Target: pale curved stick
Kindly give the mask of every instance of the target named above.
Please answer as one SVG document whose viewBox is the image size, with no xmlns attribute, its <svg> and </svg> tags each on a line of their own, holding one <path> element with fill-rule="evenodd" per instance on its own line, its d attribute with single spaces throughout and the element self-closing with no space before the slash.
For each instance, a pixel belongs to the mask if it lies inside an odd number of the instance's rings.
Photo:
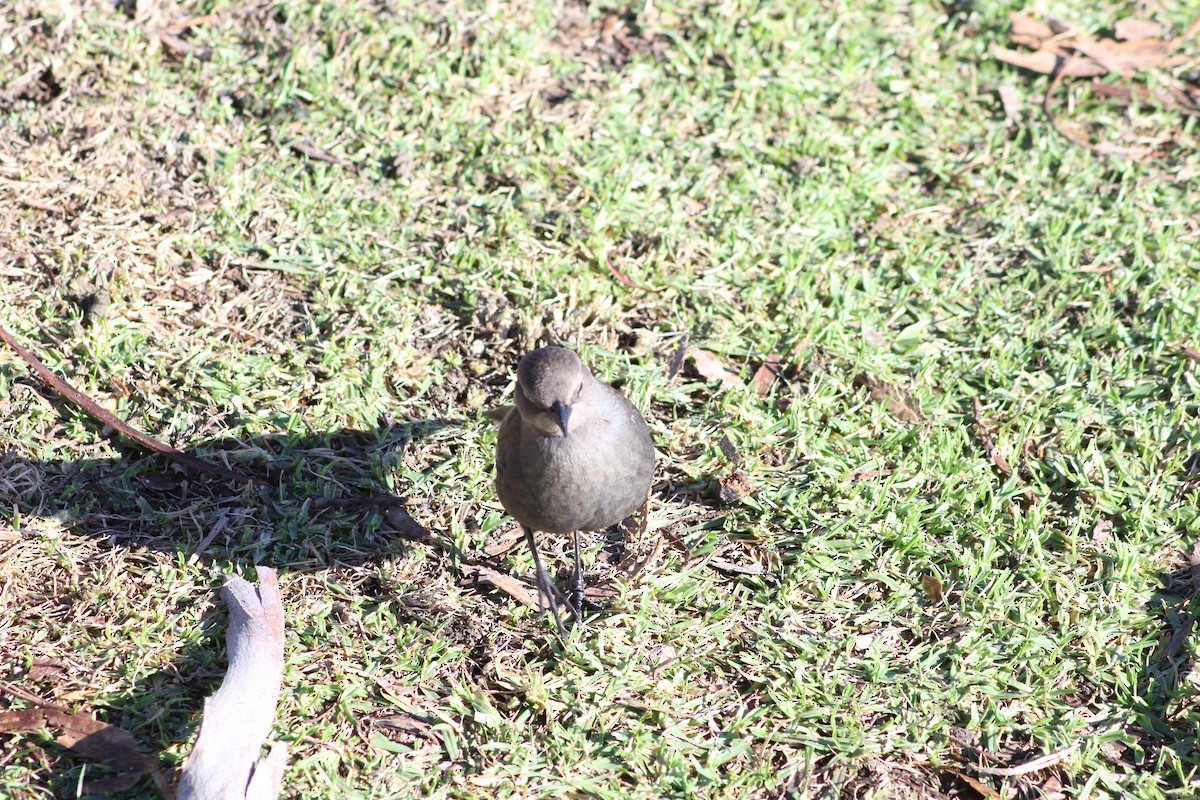
<svg viewBox="0 0 1200 800">
<path fill-rule="evenodd" d="M 228 669 L 219 690 L 205 702 L 201 728 L 191 755 L 183 766 L 178 796 L 180 800 L 273 800 L 278 797 L 286 764 L 286 747 L 280 742 L 274 743 L 268 756 L 259 761 L 263 744 L 274 723 L 282 679 L 284 622 L 276 572 L 260 565 L 257 569 L 260 584 L 258 588 L 235 575 L 229 578 L 221 593 L 230 610 L 228 637 Z"/>
</svg>

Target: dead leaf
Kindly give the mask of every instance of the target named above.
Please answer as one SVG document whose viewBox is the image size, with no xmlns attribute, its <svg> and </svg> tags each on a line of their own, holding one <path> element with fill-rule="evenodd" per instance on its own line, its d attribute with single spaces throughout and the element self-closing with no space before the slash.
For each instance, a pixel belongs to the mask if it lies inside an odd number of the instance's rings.
<svg viewBox="0 0 1200 800">
<path fill-rule="evenodd" d="M 1102 83 L 1099 79 L 1094 78 L 1090 87 L 1093 92 L 1104 97 L 1140 101 L 1149 104 L 1153 103 L 1164 109 L 1179 109 L 1190 115 L 1200 115 L 1200 93 L 1185 87 L 1165 86 L 1151 90 L 1142 86 L 1119 85 Z M 1109 269 L 1116 269 L 1115 265 Z"/>
<path fill-rule="evenodd" d="M 1072 54 L 1064 65 L 1052 75 L 1042 100 L 1042 109 L 1052 129 L 1070 143 L 1088 150 L 1097 155 L 1108 155 L 1123 158 L 1141 158 L 1153 152 L 1149 147 L 1129 147 L 1106 142 L 1092 143 L 1088 138 L 1077 131 L 1074 126 L 1068 126 L 1060 123 L 1052 109 L 1051 99 L 1056 88 L 1060 84 L 1068 66 L 1081 60 L 1077 54 Z"/>
<path fill-rule="evenodd" d="M 686 208 L 686 212 L 688 216 L 696 216 L 705 211 L 707 206 L 701 202 L 685 194 L 678 195 L 679 199 Z"/>
<path fill-rule="evenodd" d="M 985 452 L 987 458 L 1006 478 L 1012 475 L 1012 468 L 996 447 L 992 435 L 992 429 L 984 422 L 981 401 L 976 396 L 973 400 L 973 411 L 976 428 L 977 436 Z"/>
<path fill-rule="evenodd" d="M 1014 11 L 1010 13 L 1010 38 L 1017 43 L 1036 48 L 1045 40 L 1053 38 L 1054 32 L 1047 24 L 1022 13 Z"/>
<path fill-rule="evenodd" d="M 28 673 L 28 677 L 31 682 L 39 681 L 51 678 L 61 678 L 66 676 L 67 672 L 67 666 L 63 662 L 53 659 L 35 659 L 32 664 Z"/>
<path fill-rule="evenodd" d="M 208 61 L 213 57 L 211 48 L 200 46 L 192 43 L 173 34 L 166 30 L 159 30 L 158 35 L 159 41 L 167 53 L 176 56 L 182 56 L 190 53 L 199 60 Z"/>
<path fill-rule="evenodd" d="M 1117 265 L 1109 263 L 1107 264 L 1092 264 L 1080 266 L 1075 272 L 1085 274 L 1107 274 L 1117 269 Z M 1097 85 L 1095 79 L 1092 84 Z"/>
<path fill-rule="evenodd" d="M 874 346 L 881 347 L 890 347 L 891 343 L 889 339 L 881 334 L 873 330 L 868 329 L 863 331 L 863 337 L 866 342 Z"/>
<path fill-rule="evenodd" d="M 57 743 L 93 760 L 113 763 L 119 773 L 111 778 L 87 781 L 83 790 L 90 794 L 103 794 L 126 791 L 138 783 L 143 776 L 150 776 L 162 792 L 169 792 L 169 787 L 154 757 L 137 751 L 138 743 L 132 734 L 122 728 L 104 723 L 88 715 L 76 714 L 56 706 L 46 705 L 41 707 L 14 711 L 0 712 L 0 733 L 30 733 L 48 730 L 56 734 Z"/>
<path fill-rule="evenodd" d="M 384 513 L 385 518 L 397 534 L 409 541 L 427 541 L 432 538 L 431 532 L 419 523 L 403 508 L 399 506 L 389 506 Z"/>
<path fill-rule="evenodd" d="M 1133 19 L 1120 20 L 1116 25 L 1114 38 L 1079 35 L 1075 27 L 1050 18 L 1043 22 L 1017 11 L 1010 14 L 1010 40 L 1014 43 L 1029 48 L 1030 52 L 1013 51 L 998 47 L 993 47 L 993 55 L 1003 62 L 1044 74 L 1052 74 L 1062 77 L 1093 77 L 1110 72 L 1127 76 L 1154 68 L 1185 63 L 1183 59 L 1171 56 L 1174 44 L 1162 40 L 1163 29 L 1155 23 Z"/>
<path fill-rule="evenodd" d="M 1015 87 L 1006 84 L 999 87 L 997 91 L 1007 121 L 1012 122 L 1016 122 L 1020 120 L 1022 112 L 1024 108 L 1024 103 L 1019 93 Z"/>
<path fill-rule="evenodd" d="M 45 722 L 45 716 L 41 709 L 23 709 L 23 710 L 0 712 L 0 733 L 21 733 L 38 732 L 47 726 Z"/>
<path fill-rule="evenodd" d="M 886 477 L 894 473 L 892 469 L 871 469 L 852 473 L 844 479 L 844 482 L 853 482 L 865 480 L 871 480 L 882 477 Z"/>
<path fill-rule="evenodd" d="M 664 545 L 663 536 L 656 536 L 652 544 L 651 550 L 644 558 L 638 559 L 631 554 L 625 557 L 618 566 L 618 571 L 625 575 L 630 584 L 636 582 L 640 576 L 660 555 Z"/>
<path fill-rule="evenodd" d="M 215 22 L 219 20 L 219 16 L 215 14 L 210 14 L 202 16 L 194 17 L 178 21 L 165 26 L 162 30 L 176 34 L 185 32 L 189 29 Z"/>
<path fill-rule="evenodd" d="M 686 355 L 691 358 L 698 373 L 707 380 L 719 382 L 726 389 L 735 389 L 744 388 L 744 384 L 736 374 L 727 369 L 719 358 L 710 352 L 696 347 L 687 347 Z"/>
<path fill-rule="evenodd" d="M 741 455 L 736 446 L 728 434 L 724 434 L 719 441 L 719 447 L 726 459 L 735 466 L 741 463 Z"/>
<path fill-rule="evenodd" d="M 708 560 L 708 565 L 714 569 L 723 573 L 733 575 L 737 575 L 760 576 L 766 574 L 766 569 L 762 564 L 755 562 L 746 564 L 742 564 L 718 557 L 714 556 Z"/>
<path fill-rule="evenodd" d="M 69 216 L 77 212 L 75 208 L 67 209 L 61 208 L 57 206 L 31 199 L 22 199 L 18 201 L 20 205 L 26 208 L 42 211 L 53 216 L 64 217 Z"/>
<path fill-rule="evenodd" d="M 1159 40 L 1147 39 L 1124 42 L 1111 39 L 1096 39 L 1089 37 L 1080 37 L 1071 43 L 1075 51 L 1090 58 L 1110 72 L 1114 72 L 1126 76 L 1157 67 L 1169 65 L 1177 60 L 1170 56 L 1169 49 L 1166 43 Z"/>
<path fill-rule="evenodd" d="M 619 591 L 615 584 L 609 581 L 605 581 L 587 585 L 584 590 L 584 597 L 585 601 L 596 605 L 609 601 L 618 595 Z"/>
<path fill-rule="evenodd" d="M 1143 39 L 1160 39 L 1165 31 L 1160 24 L 1147 20 L 1130 17 L 1119 20 L 1114 27 L 1114 34 L 1117 39 L 1127 41 Z"/>
<path fill-rule="evenodd" d="M 923 590 L 932 604 L 937 605 L 942 603 L 944 599 L 944 588 L 942 582 L 936 577 L 931 574 L 924 574 L 921 578 L 921 585 Z"/>
<path fill-rule="evenodd" d="M 1098 64 L 1082 59 L 1067 59 L 1055 53 L 1046 51 L 1020 52 L 993 45 L 992 50 L 993 57 L 1002 62 L 1043 74 L 1059 74 L 1066 77 L 1096 77 L 1106 74 L 1107 70 Z"/>
<path fill-rule="evenodd" d="M 668 378 L 672 380 L 678 375 L 683 366 L 688 346 L 689 337 L 684 335 L 668 363 Z"/>
<path fill-rule="evenodd" d="M 782 376 L 784 370 L 783 355 L 773 354 L 766 358 L 764 362 L 756 371 L 753 377 L 753 381 L 757 394 L 761 397 L 766 397 L 777 380 Z"/>
<path fill-rule="evenodd" d="M 853 379 L 852 386 L 857 389 L 864 387 L 868 389 L 871 399 L 877 403 L 886 403 L 889 412 L 899 421 L 905 423 L 918 423 L 923 421 L 924 417 L 918 401 L 906 390 L 876 378 L 868 373 L 861 373 Z"/>
<path fill-rule="evenodd" d="M 968 775 L 950 766 L 943 766 L 942 769 L 965 783 L 982 797 L 986 800 L 998 799 L 1002 797 L 1000 793 L 991 787 Z"/>
<path fill-rule="evenodd" d="M 1078 30 L 1077 26 L 1064 20 L 1050 16 L 1046 16 L 1046 22 L 1050 27 L 1056 37 L 1062 38 L 1068 35 L 1074 35 Z"/>
<path fill-rule="evenodd" d="M 464 578 L 472 578 L 483 584 L 501 590 L 522 605 L 530 608 L 539 609 L 540 603 L 521 581 L 492 569 L 479 565 L 464 565 L 462 567 Z"/>
<path fill-rule="evenodd" d="M 1185 642 L 1190 638 L 1197 618 L 1195 614 L 1189 614 L 1180 626 L 1174 633 L 1169 641 L 1164 653 L 1165 658 L 1169 660 L 1174 658 L 1182 647 Z"/>
<path fill-rule="evenodd" d="M 373 726 L 385 732 L 386 737 L 391 741 L 414 746 L 422 741 L 437 744 L 442 743 L 442 736 L 433 726 L 424 720 L 410 714 L 409 713 L 382 715 L 368 720 Z"/>
<path fill-rule="evenodd" d="M 1081 743 L 1076 742 L 1064 749 L 1043 755 L 1026 762 L 1010 767 L 988 767 L 972 765 L 973 769 L 980 774 L 1001 777 L 1015 777 L 1029 774 L 1043 770 L 1055 765 L 1077 750 Z"/>
<path fill-rule="evenodd" d="M 193 214 L 198 214 L 216 207 L 216 203 L 211 200 L 204 200 L 194 207 L 184 206 L 174 208 L 169 211 L 155 215 L 147 215 L 142 218 L 146 221 L 151 221 L 164 226 L 172 224 Z"/>
<path fill-rule="evenodd" d="M 1052 109 L 1051 99 L 1060 82 L 1067 77 L 1097 77 L 1110 73 L 1128 76 L 1158 67 L 1168 67 L 1186 63 L 1188 58 L 1172 55 L 1180 40 L 1169 42 L 1154 37 L 1123 39 L 1082 35 L 1075 27 L 1049 17 L 1043 23 L 1016 12 L 1012 16 L 1012 42 L 1028 47 L 1029 51 L 1019 51 L 993 46 L 992 53 L 997 60 L 1025 69 L 1052 76 L 1043 96 L 1041 107 L 1052 129 L 1068 141 L 1095 154 L 1126 159 L 1145 158 L 1156 151 L 1149 145 L 1128 146 L 1105 141 L 1093 142 L 1073 126 L 1060 122 Z M 1187 106 L 1187 92 L 1156 90 L 1155 94 L 1162 95 L 1173 105 Z M 1134 35 L 1153 32 L 1151 28 L 1127 23 L 1122 29 L 1122 34 Z M 1047 26 L 1054 35 L 1046 38 Z M 1193 27 L 1200 27 L 1200 18 Z"/>
<path fill-rule="evenodd" d="M 326 150 L 307 140 L 299 140 L 291 143 L 287 146 L 295 153 L 317 161 L 349 169 L 357 169 L 356 165 L 345 159 L 330 153 Z"/>
<path fill-rule="evenodd" d="M 485 546 L 483 552 L 490 558 L 497 558 L 505 555 L 513 551 L 520 544 L 524 541 L 524 535 L 519 529 L 511 528 L 507 534 Z"/>
<path fill-rule="evenodd" d="M 731 504 L 742 500 L 754 492 L 754 487 L 747 474 L 740 470 L 736 470 L 727 477 L 719 477 L 718 480 L 720 485 L 719 498 L 723 504 Z"/>
<path fill-rule="evenodd" d="M 1091 539 L 1096 544 L 1101 544 L 1109 539 L 1114 528 L 1114 524 L 1112 520 L 1104 519 L 1097 522 L 1091 533 Z"/>
<path fill-rule="evenodd" d="M 1049 772 L 1040 782 L 1035 784 L 1039 790 L 1041 800 L 1064 800 L 1067 796 L 1062 790 L 1062 783 L 1058 775 Z"/>
<path fill-rule="evenodd" d="M 145 487 L 153 491 L 163 492 L 179 488 L 179 482 L 174 476 L 158 474 L 159 475 L 152 474 L 139 478 Z"/>
</svg>

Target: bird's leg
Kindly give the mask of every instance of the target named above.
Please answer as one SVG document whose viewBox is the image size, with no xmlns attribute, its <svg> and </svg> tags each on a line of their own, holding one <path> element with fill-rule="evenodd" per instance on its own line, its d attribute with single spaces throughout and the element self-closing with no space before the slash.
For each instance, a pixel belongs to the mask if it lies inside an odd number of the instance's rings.
<svg viewBox="0 0 1200 800">
<path fill-rule="evenodd" d="M 537 548 L 533 529 L 527 526 L 522 526 L 535 564 L 536 579 L 540 603 L 553 617 L 559 637 L 566 639 L 566 632 L 563 625 L 557 601 L 558 589 L 550 579 L 542 564 Z"/>
<path fill-rule="evenodd" d="M 582 625 L 583 621 L 582 609 L 585 590 L 582 572 L 578 531 L 573 531 L 574 549 L 574 569 L 571 588 L 571 607 L 577 623 Z"/>
</svg>

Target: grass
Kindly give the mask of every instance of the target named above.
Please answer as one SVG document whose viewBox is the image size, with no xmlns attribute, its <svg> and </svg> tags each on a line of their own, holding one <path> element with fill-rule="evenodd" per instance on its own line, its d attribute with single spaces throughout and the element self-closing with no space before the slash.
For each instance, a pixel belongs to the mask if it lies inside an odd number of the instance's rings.
<svg viewBox="0 0 1200 800">
<path fill-rule="evenodd" d="M 119 440 L 42 388 L 12 355 L 0 362 L 0 516 L 21 538 L 0 543 L 0 654 L 4 680 L 128 729 L 168 767 L 180 764 L 223 666 L 224 613 L 215 602 L 222 575 L 264 563 L 280 569 L 288 627 L 284 691 L 275 733 L 291 750 L 288 797 L 975 797 L 982 785 L 1004 797 L 1190 798 L 1200 781 L 1194 655 L 1198 368 L 1180 346 L 1198 346 L 1197 120 L 1179 111 L 1101 101 L 1080 81 L 1057 87 L 1062 120 L 1095 140 L 1153 148 L 1146 159 L 1100 157 L 1057 136 L 1038 107 L 1049 80 L 992 61 L 1014 4 L 659 3 L 585 9 L 570 2 L 321 3 L 191 2 L 125 13 L 108 5 L 20 2 L 0 14 L 0 320 L 78 387 L 156 437 L 249 471 L 282 470 L 278 488 L 244 488 L 181 473 Z M 595 538 L 591 581 L 612 594 L 589 625 L 560 644 L 543 619 L 462 577 L 464 563 L 487 562 L 529 582 L 532 569 L 491 489 L 492 408 L 505 402 L 520 353 L 543 341 L 567 342 L 646 411 L 662 457 L 647 533 Z M 0 739 L 0 793 L 20 798 L 72 796 L 82 775 L 106 774 L 41 734 Z M 713 353 L 746 383 L 769 355 L 782 354 L 788 373 L 765 397 L 667 367 L 683 341 Z M 329 507 L 319 500 L 386 493 L 402 496 L 435 543 L 409 543 L 372 507 Z M 1095 31 L 1132 12 L 1124 6 L 1068 1 L 1046 10 Z M 726 436 L 755 490 L 741 501 L 721 502 L 719 481 L 734 472 Z M 1057 764 L 1013 776 L 979 774 L 972 765 L 1006 768 L 1066 750 Z M 1012 475 L 989 462 L 975 421 L 974 401 Z M 1158 18 L 1178 33 L 1190 24 L 1188 3 L 1164 2 Z M 651 556 L 637 581 L 615 579 L 620 558 Z M 1017 120 L 1007 120 L 996 91 L 1004 85 L 1026 102 Z M 183 35 L 186 52 L 154 31 L 205 14 Z M 888 392 L 918 404 L 920 420 L 888 403 Z M 199 560 L 188 556 L 215 526 L 221 531 Z M 545 540 L 556 566 L 566 568 L 562 542 Z M 882 381 L 874 399 L 858 377 Z"/>
</svg>

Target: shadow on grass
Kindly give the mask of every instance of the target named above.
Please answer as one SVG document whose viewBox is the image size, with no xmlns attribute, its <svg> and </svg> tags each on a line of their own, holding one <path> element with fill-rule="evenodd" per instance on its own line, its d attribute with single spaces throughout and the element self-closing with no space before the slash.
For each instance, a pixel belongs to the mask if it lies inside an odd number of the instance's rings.
<svg viewBox="0 0 1200 800">
<path fill-rule="evenodd" d="M 388 488 L 386 473 L 411 443 L 458 424 L 441 419 L 381 426 L 374 430 L 343 430 L 305 435 L 273 434 L 246 439 L 220 439 L 197 445 L 188 452 L 264 481 L 246 484 L 186 471 L 163 457 L 125 446 L 128 457 L 34 462 L 0 452 L 0 498 L 21 517 L 53 517 L 69 529 L 112 546 L 134 546 L 250 565 L 261 564 L 283 570 L 324 568 L 334 564 L 360 564 L 391 548 L 395 539 L 385 528 L 378 506 L 403 503 Z"/>
<path fill-rule="evenodd" d="M 283 574 L 331 574 L 330 584 L 350 578 L 367 607 L 404 596 L 389 608 L 419 625 L 423 641 L 432 649 L 440 637 L 464 648 L 469 666 L 491 659 L 493 632 L 471 613 L 436 604 L 429 609 L 409 600 L 430 585 L 469 578 L 465 562 L 507 572 L 508 551 L 464 554 L 445 536 L 431 536 L 406 512 L 407 500 L 395 490 L 434 477 L 471 437 L 472 420 L 427 419 L 381 424 L 373 429 L 271 434 L 248 438 L 225 437 L 193 443 L 187 453 L 261 480 L 248 484 L 193 472 L 116 438 L 117 457 L 26 459 L 0 447 L 0 518 L 27 535 L 63 527 L 88 543 L 71 558 L 96 560 L 91 579 L 101 580 L 107 569 L 106 554 L 145 558 L 150 565 L 198 559 L 210 567 L 211 587 L 201 574 L 194 603 L 215 600 L 221 573 L 234 570 L 247 575 L 253 565 L 271 566 Z M 90 709 L 110 723 L 125 726 L 146 748 L 163 749 L 163 767 L 179 757 L 177 748 L 194 735 L 204 698 L 212 694 L 224 676 L 226 609 L 219 603 L 192 624 L 198 629 L 171 649 L 164 662 L 130 679 L 132 685 Z M 109 765 L 90 764 L 44 735 L 19 745 L 18 761 L 53 763 L 51 791 L 69 797 L 80 775 L 104 774 Z M 707 506 L 719 516 L 715 483 L 679 485 L 671 481 L 654 489 L 670 504 Z M 433 545 L 434 557 L 413 559 L 418 574 L 395 579 L 385 575 L 397 556 L 409 551 L 414 540 Z M 625 535 L 611 531 L 602 538 L 600 560 L 612 567 L 626 561 Z M 73 614 L 74 593 L 45 592 L 55 606 L 42 616 Z M 111 650 L 138 657 L 137 641 L 113 641 Z M 476 586 L 510 605 L 514 601 L 475 575 Z M 425 520 L 440 510 L 433 504 L 413 513 Z M 589 587 L 589 599 L 607 600 L 603 587 Z M 550 630 L 531 614 L 537 640 Z M 106 628 L 110 621 L 102 608 L 94 623 Z M 36 692 L 47 697 L 53 684 L 43 680 Z M 322 632 L 292 630 L 301 637 L 320 638 Z M 293 582 L 293 591 L 304 592 L 305 577 Z M 282 417 L 273 421 L 281 429 L 295 423 Z M 321 592 L 325 577 L 306 582 Z M 704 527 L 720 531 L 718 520 L 710 519 Z M 15 654 L 33 652 L 22 644 Z M 129 624 L 115 628 L 128 636 Z"/>
<path fill-rule="evenodd" d="M 0 451 L 0 508 L 20 534 L 36 536 L 40 519 L 52 518 L 93 544 L 79 551 L 82 559 L 105 560 L 107 552 L 124 551 L 122 558 L 137 560 L 146 549 L 174 554 L 180 562 L 195 555 L 224 573 L 230 564 L 245 574 L 256 563 L 276 568 L 281 574 L 361 567 L 404 549 L 422 528 L 403 511 L 404 500 L 389 492 L 386 475 L 412 444 L 458 424 L 443 419 L 386 425 L 368 431 L 344 430 L 304 435 L 272 434 L 246 440 L 214 439 L 189 451 L 267 481 L 247 484 L 181 471 L 165 458 L 129 446 L 116 458 L 34 461 Z M 88 707 L 86 699 L 79 710 L 127 727 L 146 748 L 189 741 L 205 698 L 214 692 L 224 676 L 226 608 L 217 601 L 196 623 L 199 630 L 179 642 L 168 663 L 147 671 L 119 702 L 119 708 Z M 108 776 L 111 764 L 89 762 L 45 736 L 0 743 L 0 763 L 11 758 L 42 763 L 53 777 L 48 788 L 58 796 L 73 796 L 78 779 Z M 51 619 L 57 615 L 77 616 L 77 589 L 55 590 L 48 578 L 42 587 L 27 585 L 15 596 L 35 605 L 29 613 Z M 55 680 L 54 658 L 39 668 L 36 658 L 33 669 L 19 667 L 13 675 L 41 697 Z M 100 563 L 72 570 L 71 581 L 90 580 L 106 566 Z M 137 657 L 137 642 L 111 642 L 114 652 L 127 646 L 131 657 Z M 136 788 L 112 796 L 143 797 L 146 790 Z M 23 648 L 17 645 L 11 654 L 20 659 Z M 112 620 L 97 619 L 95 623 L 106 628 Z"/>
<path fill-rule="evenodd" d="M 1117 693 L 1115 703 L 1132 717 L 1132 724 L 1116 719 L 1109 735 L 1103 737 L 1104 758 L 1116 766 L 1115 772 L 1152 770 L 1161 777 L 1163 789 L 1185 791 L 1193 787 L 1200 770 L 1200 749 L 1196 734 L 1200 705 L 1196 702 L 1197 645 L 1200 617 L 1200 542 L 1193 537 L 1184 538 L 1193 551 L 1180 553 L 1174 569 L 1155 576 L 1160 589 L 1154 592 L 1146 606 L 1147 616 L 1158 621 L 1158 644 L 1138 649 L 1128 655 L 1128 682 L 1102 688 Z M 1037 465 L 1036 481 L 1050 491 L 1044 501 L 1060 505 L 1065 515 L 1077 515 L 1094 502 L 1078 482 L 1050 468 L 1045 461 L 1025 461 Z M 1105 516 L 1092 535 L 1106 537 L 1129 524 L 1120 511 Z M 1188 460 L 1180 492 L 1196 492 L 1195 478 L 1200 476 Z M 1167 449 L 1183 446 L 1193 450 L 1195 443 L 1176 434 L 1164 444 Z M 1083 474 L 1083 467 L 1074 467 L 1077 474 Z M 1105 556 L 1106 568 L 1114 566 Z M 1105 726 L 1097 720 L 1097 729 Z"/>
<path fill-rule="evenodd" d="M 1138 676 L 1137 694 L 1129 703 L 1140 729 L 1137 744 L 1148 762 L 1157 753 L 1158 769 L 1170 788 L 1184 790 L 1195 786 L 1195 779 L 1200 770 L 1200 750 L 1196 736 L 1197 719 L 1200 714 L 1196 701 L 1195 674 L 1197 669 L 1196 624 L 1200 617 L 1200 545 L 1190 553 L 1182 553 L 1179 568 L 1160 576 L 1162 589 L 1152 597 L 1149 607 L 1162 624 L 1159 645 L 1149 652 Z M 1144 756 L 1126 745 L 1118 745 L 1126 761 L 1140 762 Z M 1167 756 L 1162 750 L 1171 750 L 1173 755 Z"/>
</svg>

